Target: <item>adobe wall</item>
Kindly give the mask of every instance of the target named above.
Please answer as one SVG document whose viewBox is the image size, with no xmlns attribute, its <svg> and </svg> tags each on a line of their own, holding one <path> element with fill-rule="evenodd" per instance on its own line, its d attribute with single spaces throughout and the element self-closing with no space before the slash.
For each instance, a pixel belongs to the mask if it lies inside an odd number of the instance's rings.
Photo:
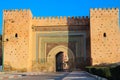
<svg viewBox="0 0 120 80">
<path fill-rule="evenodd" d="M 88 61 L 89 64 L 90 54 L 90 45 L 89 40 L 90 36 L 89 31 L 90 26 L 89 25 L 89 18 L 87 17 L 44 17 L 46 18 L 40 17 L 34 17 L 32 21 L 33 39 L 33 47 L 34 51 L 33 58 L 33 70 L 36 71 L 55 71 L 55 64 L 53 65 L 55 58 L 55 56 L 52 56 L 52 59 L 50 59 L 54 61 L 49 63 L 49 60 L 48 62 L 47 57 L 50 51 L 54 48 L 61 45 L 68 48 L 73 52 L 75 57 L 75 61 L 76 61 L 74 66 L 78 67 L 79 69 L 87 64 Z M 85 42 L 87 46 L 86 47 L 84 47 L 85 43 L 84 45 Z M 85 48 L 87 47 L 87 52 L 84 48 Z M 85 51 L 86 51 L 86 55 L 85 55 Z M 58 53 L 57 51 L 56 54 Z M 86 56 L 86 58 L 84 57 L 85 56 Z M 46 66 L 49 65 L 51 66 Z M 86 64 L 84 64 L 85 62 Z"/>
<path fill-rule="evenodd" d="M 108 63 L 113 63 L 120 62 L 120 37 L 119 20 L 119 9 L 117 8 L 114 8 L 110 9 L 90 9 L 90 29 L 91 37 L 90 35 L 91 39 L 91 49 L 92 63 L 93 65 L 105 63 L 110 64 Z"/>
<path fill-rule="evenodd" d="M 65 17 L 59 16 L 61 17 L 56 16 L 58 17 L 33 17 L 32 22 L 32 26 L 61 26 L 65 25 L 63 26 L 68 25 L 68 26 L 71 25 L 88 25 L 89 24 L 89 20 L 88 16 L 84 17 L 85 16 L 79 17 L 69 17 L 63 16 Z"/>
<path fill-rule="evenodd" d="M 47 64 L 38 64 L 36 61 L 47 57 L 45 55 L 49 53 L 52 48 L 49 46 L 58 46 L 62 44 L 64 44 L 68 46 L 73 52 L 77 51 L 76 54 L 79 54 L 82 56 L 79 56 L 80 61 L 83 62 L 83 66 L 86 62 L 90 63 L 92 57 L 92 63 L 93 65 L 97 64 L 106 63 L 112 63 L 119 62 L 120 60 L 120 42 L 119 19 L 119 10 L 117 9 L 90 9 L 90 19 L 87 17 L 46 17 L 48 18 L 40 17 L 33 17 L 32 19 L 32 14 L 30 10 L 4 10 L 3 15 L 3 42 L 4 60 L 3 58 L 4 64 L 4 70 L 10 70 L 27 71 L 31 71 L 34 65 L 34 61 L 37 66 L 35 64 L 35 68 L 39 68 L 42 70 L 46 70 L 45 66 L 47 66 Z M 71 45 L 72 45 L 75 44 L 74 46 L 78 48 L 72 50 Z M 81 40 L 84 35 L 84 39 L 83 42 L 79 40 Z M 81 43 L 86 42 L 86 45 Z M 83 48 L 85 52 L 82 52 Z M 81 54 L 82 53 L 85 53 L 86 50 L 86 54 Z M 85 55 L 87 57 L 84 59 Z M 85 46 L 80 46 L 80 45 L 84 45 Z M 80 53 L 80 49 L 81 51 L 81 53 Z M 82 33 L 82 38 L 81 36 Z M 62 42 L 60 43 L 57 42 Z M 75 43 L 72 42 L 77 42 Z M 91 53 L 90 51 L 91 48 Z"/>
<path fill-rule="evenodd" d="M 30 10 L 4 10 L 3 13 L 3 42 L 4 56 L 3 60 L 4 62 L 3 67 L 4 65 L 4 70 L 12 70 L 25 71 L 29 71 L 30 69 L 31 60 L 30 62 L 31 57 L 30 59 L 31 53 L 31 37 L 32 39 L 31 31 L 32 15 Z"/>
</svg>

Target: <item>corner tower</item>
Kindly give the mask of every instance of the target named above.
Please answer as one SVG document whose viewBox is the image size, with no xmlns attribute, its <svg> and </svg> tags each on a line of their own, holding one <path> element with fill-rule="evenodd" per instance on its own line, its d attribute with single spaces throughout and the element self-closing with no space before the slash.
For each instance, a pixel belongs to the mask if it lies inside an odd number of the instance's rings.
<svg viewBox="0 0 120 80">
<path fill-rule="evenodd" d="M 30 71 L 30 67 L 31 63 L 30 64 L 31 56 L 31 37 L 32 39 L 31 33 L 32 15 L 30 10 L 4 10 L 3 15 L 3 48 L 4 50 L 3 55 L 4 53 L 3 62 L 4 70 L 13 70 L 26 71 Z"/>
<path fill-rule="evenodd" d="M 91 39 L 91 53 L 93 65 L 97 64 L 101 64 L 106 63 L 106 64 L 119 62 L 120 60 L 120 37 L 119 20 L 119 9 L 117 8 L 114 8 L 110 9 L 90 9 L 90 31 L 91 37 L 90 35 Z"/>
</svg>

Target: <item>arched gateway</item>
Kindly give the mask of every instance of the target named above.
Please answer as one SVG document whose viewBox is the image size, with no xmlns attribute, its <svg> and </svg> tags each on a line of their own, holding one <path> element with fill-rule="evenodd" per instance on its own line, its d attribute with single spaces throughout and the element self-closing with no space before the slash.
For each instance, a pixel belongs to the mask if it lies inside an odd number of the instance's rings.
<svg viewBox="0 0 120 80">
<path fill-rule="evenodd" d="M 47 62 L 52 64 L 50 66 L 49 64 L 49 69 L 47 70 L 51 71 L 55 71 L 53 72 L 60 71 L 69 70 L 73 70 L 74 68 L 74 58 L 75 60 L 73 52 L 68 48 L 64 46 L 58 46 L 54 48 L 53 48 L 49 53 L 47 57 Z"/>
<path fill-rule="evenodd" d="M 120 62 L 120 36 L 119 23 L 118 25 L 119 19 L 119 9 L 117 8 L 115 8 L 110 9 L 90 9 L 90 19 L 87 15 L 87 17 L 47 17 L 33 17 L 32 12 L 29 10 L 4 10 L 3 13 L 3 31 L 2 37 L 3 67 L 4 71 L 27 71 L 31 72 L 32 71 L 57 71 L 67 69 L 71 69 L 71 71 L 74 67 L 77 71 L 78 70 L 85 68 L 85 66 L 94 65 L 98 65 L 103 63 L 116 63 Z"/>
</svg>

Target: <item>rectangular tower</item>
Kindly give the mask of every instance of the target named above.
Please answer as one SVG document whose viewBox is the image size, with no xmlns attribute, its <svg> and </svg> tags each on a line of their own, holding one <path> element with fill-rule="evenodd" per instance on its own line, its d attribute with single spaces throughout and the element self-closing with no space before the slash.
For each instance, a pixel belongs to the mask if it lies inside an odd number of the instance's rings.
<svg viewBox="0 0 120 80">
<path fill-rule="evenodd" d="M 106 64 L 119 62 L 120 60 L 120 38 L 119 21 L 119 9 L 117 8 L 113 8 L 111 9 L 90 9 L 90 31 L 91 37 L 90 35 L 91 39 L 91 54 L 92 58 L 93 62 L 92 60 L 93 65 L 97 64 L 101 64 L 106 63 Z"/>
<path fill-rule="evenodd" d="M 31 63 L 31 43 L 32 45 L 31 40 L 32 37 L 31 32 L 32 16 L 31 11 L 29 10 L 4 10 L 3 15 L 3 52 L 4 50 L 3 55 L 4 53 L 3 62 L 4 70 L 9 70 L 26 71 L 30 71 L 31 67 L 30 69 Z"/>
</svg>

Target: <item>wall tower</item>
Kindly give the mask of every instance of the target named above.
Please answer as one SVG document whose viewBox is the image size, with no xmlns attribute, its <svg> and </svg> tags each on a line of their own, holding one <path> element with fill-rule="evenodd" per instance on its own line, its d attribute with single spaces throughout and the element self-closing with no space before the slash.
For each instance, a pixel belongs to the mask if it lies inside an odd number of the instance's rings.
<svg viewBox="0 0 120 80">
<path fill-rule="evenodd" d="M 4 10 L 3 15 L 3 36 L 4 34 L 3 39 L 3 43 L 4 55 L 3 64 L 4 62 L 3 66 L 4 64 L 4 70 L 8 69 L 11 70 L 30 71 L 29 68 L 30 70 L 31 60 L 30 62 L 31 58 L 31 42 L 30 44 L 32 36 L 31 33 L 32 16 L 32 15 L 30 10 Z"/>
<path fill-rule="evenodd" d="M 90 9 L 90 31 L 91 37 L 90 35 L 91 39 L 91 54 L 93 62 L 92 62 L 94 66 L 96 64 L 109 63 L 107 64 L 112 63 L 119 62 L 120 60 L 120 37 L 119 20 L 119 9 L 117 8 L 114 8 L 110 9 Z"/>
</svg>

